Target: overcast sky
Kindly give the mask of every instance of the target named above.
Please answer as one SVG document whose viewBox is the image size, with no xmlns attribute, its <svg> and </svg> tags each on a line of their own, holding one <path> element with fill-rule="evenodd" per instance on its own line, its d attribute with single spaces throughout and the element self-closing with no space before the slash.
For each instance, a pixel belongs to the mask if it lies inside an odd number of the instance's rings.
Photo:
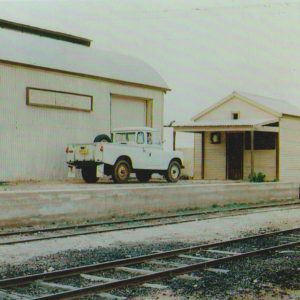
<svg viewBox="0 0 300 300">
<path fill-rule="evenodd" d="M 187 121 L 199 111 L 235 90 L 243 91 L 287 100 L 295 104 L 300 104 L 300 1 L 266 0 L 120 0 L 48 0 L 30 1 L 24 0 L 12 1 L 0 0 L 0 18 L 65 32 L 93 39 L 93 47 L 116 51 L 138 57 L 155 67 L 173 90 L 166 95 L 165 112 L 165 123 L 174 119 L 179 122 Z"/>
</svg>

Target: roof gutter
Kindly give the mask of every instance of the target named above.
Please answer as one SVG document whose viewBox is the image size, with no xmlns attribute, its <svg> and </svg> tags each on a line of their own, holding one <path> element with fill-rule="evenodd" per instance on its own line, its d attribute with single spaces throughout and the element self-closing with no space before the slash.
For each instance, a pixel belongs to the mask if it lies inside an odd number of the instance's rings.
<svg viewBox="0 0 300 300">
<path fill-rule="evenodd" d="M 90 47 L 92 40 L 86 38 L 75 36 L 73 35 L 51 30 L 45 29 L 38 27 L 27 25 L 19 23 L 6 20 L 0 19 L 0 27 L 12 30 L 21 32 L 45 37 L 68 42 Z"/>
</svg>

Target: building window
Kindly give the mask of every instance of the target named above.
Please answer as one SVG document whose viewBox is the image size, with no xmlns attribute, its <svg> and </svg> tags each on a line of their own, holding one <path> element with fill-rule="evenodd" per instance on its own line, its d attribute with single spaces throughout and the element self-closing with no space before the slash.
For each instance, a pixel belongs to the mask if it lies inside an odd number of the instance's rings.
<svg viewBox="0 0 300 300">
<path fill-rule="evenodd" d="M 238 112 L 232 112 L 232 119 L 234 120 L 238 120 L 240 117 L 240 113 Z"/>
<path fill-rule="evenodd" d="M 278 133 L 268 132 L 255 132 L 254 135 L 254 150 L 272 150 L 276 149 L 276 134 Z M 251 136 L 250 132 L 246 132 L 245 135 L 245 150 L 250 150 L 251 148 Z"/>
</svg>

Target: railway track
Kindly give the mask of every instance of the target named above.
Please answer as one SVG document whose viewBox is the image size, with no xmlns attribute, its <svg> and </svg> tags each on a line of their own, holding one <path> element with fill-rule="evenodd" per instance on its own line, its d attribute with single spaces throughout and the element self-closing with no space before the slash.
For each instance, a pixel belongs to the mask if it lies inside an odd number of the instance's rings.
<svg viewBox="0 0 300 300">
<path fill-rule="evenodd" d="M 295 207 L 300 204 L 299 200 L 288 203 L 280 204 L 258 205 L 246 207 L 234 208 L 226 209 L 219 212 L 215 210 L 209 210 L 198 212 L 193 212 L 177 214 L 171 214 L 160 216 L 137 218 L 139 219 L 130 219 L 115 221 L 110 221 L 98 222 L 64 226 L 33 229 L 21 230 L 4 232 L 0 232 L 0 246 L 4 246 L 24 243 L 28 243 L 46 240 L 64 238 L 85 235 L 105 233 L 117 231 L 138 229 L 154 227 L 164 225 L 169 225 L 201 220 L 218 218 L 221 215 L 225 213 L 230 213 L 231 216 L 243 214 L 246 212 L 250 213 L 253 211 L 260 209 L 264 209 L 277 208 L 281 210 L 286 208 Z M 60 234 L 53 234 L 53 233 L 66 231 Z"/>
<path fill-rule="evenodd" d="M 169 287 L 165 284 L 161 284 L 161 280 L 176 278 L 183 280 L 198 280 L 202 279 L 193 273 L 201 271 L 212 272 L 230 272 L 230 269 L 219 269 L 225 264 L 250 257 L 276 253 L 285 253 L 284 249 L 300 247 L 300 227 L 294 229 L 272 232 L 219 242 L 153 253 L 147 255 L 122 259 L 50 272 L 0 280 L 0 296 L 7 297 L 2 299 L 34 299 L 47 300 L 76 299 L 91 295 L 95 295 L 103 298 L 114 299 L 126 299 L 126 297 L 112 294 L 123 288 L 139 286 L 157 289 L 164 289 Z M 80 278 L 79 282 L 80 286 L 65 284 L 65 279 Z M 262 247 L 256 248 L 257 240 Z M 240 251 L 242 244 L 244 251 Z"/>
</svg>

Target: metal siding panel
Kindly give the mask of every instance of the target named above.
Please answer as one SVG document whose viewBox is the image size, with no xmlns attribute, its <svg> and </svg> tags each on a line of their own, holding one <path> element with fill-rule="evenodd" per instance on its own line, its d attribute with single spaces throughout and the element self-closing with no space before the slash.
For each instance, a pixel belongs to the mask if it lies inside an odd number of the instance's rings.
<svg viewBox="0 0 300 300">
<path fill-rule="evenodd" d="M 118 85 L 110 83 L 107 85 L 108 93 L 113 94 L 122 95 L 130 97 L 143 97 L 141 98 L 152 100 L 152 127 L 158 129 L 161 133 L 162 138 L 164 115 L 163 117 L 164 101 L 164 93 L 156 90 L 138 88 L 138 87 L 134 88 L 124 85 Z"/>
<path fill-rule="evenodd" d="M 139 100 L 117 97 L 112 96 L 111 101 L 111 129 L 113 130 L 117 128 L 127 127 L 131 127 L 146 126 L 146 122 L 147 102 L 144 100 Z"/>
</svg>

